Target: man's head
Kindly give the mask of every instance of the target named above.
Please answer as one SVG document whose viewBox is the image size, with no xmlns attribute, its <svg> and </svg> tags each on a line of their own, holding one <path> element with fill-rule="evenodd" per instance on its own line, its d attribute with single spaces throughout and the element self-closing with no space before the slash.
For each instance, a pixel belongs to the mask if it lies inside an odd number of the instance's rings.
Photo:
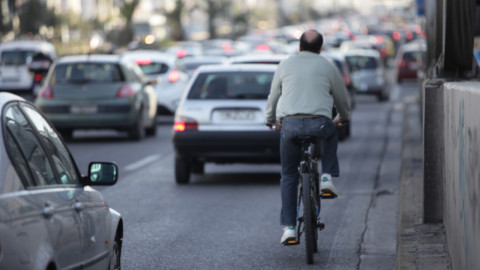
<svg viewBox="0 0 480 270">
<path fill-rule="evenodd" d="M 299 47 L 300 51 L 307 51 L 315 53 L 320 53 L 323 43 L 323 37 L 320 33 L 315 30 L 307 30 L 301 35 L 300 40 L 300 45 Z"/>
</svg>

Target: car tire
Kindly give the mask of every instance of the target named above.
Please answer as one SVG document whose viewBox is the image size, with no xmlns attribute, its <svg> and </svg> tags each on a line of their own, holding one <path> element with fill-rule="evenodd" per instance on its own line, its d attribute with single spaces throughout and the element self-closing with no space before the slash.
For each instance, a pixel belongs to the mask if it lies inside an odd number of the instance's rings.
<svg viewBox="0 0 480 270">
<path fill-rule="evenodd" d="M 66 140 L 72 139 L 73 135 L 73 129 L 60 129 L 58 130 L 62 137 Z"/>
<path fill-rule="evenodd" d="M 113 249 L 113 251 L 110 257 L 110 261 L 108 269 L 111 270 L 120 270 L 121 268 L 121 244 L 122 246 L 121 240 L 119 235 L 117 234 L 114 241 L 112 251 Z"/>
<path fill-rule="evenodd" d="M 188 184 L 190 180 L 190 176 L 192 167 L 189 161 L 185 158 L 180 157 L 176 157 L 175 160 L 175 175 L 176 183 L 179 184 Z"/>
<path fill-rule="evenodd" d="M 147 136 L 152 136 L 152 137 L 156 136 L 157 132 L 157 126 L 155 120 L 152 125 L 153 126 L 148 127 L 145 131 Z"/>
<path fill-rule="evenodd" d="M 192 172 L 196 174 L 204 174 L 205 168 L 205 163 L 200 161 L 196 161 L 192 163 Z"/>
<path fill-rule="evenodd" d="M 144 138 L 145 136 L 145 128 L 143 122 L 143 114 L 144 113 L 140 112 L 136 122 L 135 123 L 130 129 L 129 132 L 129 138 L 133 140 L 138 141 Z"/>
</svg>

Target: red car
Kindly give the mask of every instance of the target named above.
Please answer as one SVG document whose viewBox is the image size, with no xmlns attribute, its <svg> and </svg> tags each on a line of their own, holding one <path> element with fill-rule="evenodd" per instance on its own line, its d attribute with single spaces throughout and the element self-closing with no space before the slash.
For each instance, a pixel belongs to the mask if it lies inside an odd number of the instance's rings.
<svg viewBox="0 0 480 270">
<path fill-rule="evenodd" d="M 397 76 L 396 78 L 399 83 L 405 79 L 416 79 L 419 69 L 424 69 L 426 65 L 426 47 L 424 42 L 411 42 L 403 45 L 399 48 L 396 59 Z"/>
</svg>

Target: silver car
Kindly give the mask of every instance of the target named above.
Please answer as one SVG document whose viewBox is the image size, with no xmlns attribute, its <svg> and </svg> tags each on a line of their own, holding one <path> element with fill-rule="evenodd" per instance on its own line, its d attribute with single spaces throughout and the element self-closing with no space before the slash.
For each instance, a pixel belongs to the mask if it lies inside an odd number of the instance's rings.
<svg viewBox="0 0 480 270">
<path fill-rule="evenodd" d="M 379 101 L 385 101 L 389 99 L 390 91 L 390 86 L 388 81 L 386 68 L 384 66 L 379 52 L 375 50 L 359 49 L 352 49 L 344 52 L 345 56 L 350 68 L 352 82 L 357 94 L 367 94 L 376 95 Z"/>
<path fill-rule="evenodd" d="M 15 95 L 8 93 L 0 93 L 1 122 L 0 153 L 0 269 L 31 270 L 64 269 L 120 269 L 120 260 L 122 247 L 123 223 L 121 215 L 110 207 L 99 192 L 89 186 L 112 185 L 116 183 L 118 176 L 118 167 L 112 162 L 93 162 L 89 164 L 87 177 L 81 175 L 72 156 L 59 135 L 42 114 L 34 105 Z"/>
<path fill-rule="evenodd" d="M 265 110 L 271 84 L 277 65 L 263 65 L 257 64 L 245 65 L 240 64 L 236 65 L 220 65 L 202 66 L 195 73 L 190 81 L 177 109 L 174 119 L 173 140 L 175 151 L 175 171 L 176 183 L 185 184 L 189 182 L 191 173 L 203 173 L 205 162 L 224 163 L 279 163 L 280 159 L 279 150 L 280 132 L 270 131 L 265 124 Z"/>
<path fill-rule="evenodd" d="M 142 70 L 146 77 L 147 81 L 152 81 L 154 86 L 157 98 L 157 114 L 164 115 L 173 115 L 184 90 L 189 77 L 185 69 L 181 64 L 175 55 L 154 50 L 138 50 L 136 51 L 128 51 L 123 54 L 123 59 L 128 59 L 136 63 Z"/>
</svg>

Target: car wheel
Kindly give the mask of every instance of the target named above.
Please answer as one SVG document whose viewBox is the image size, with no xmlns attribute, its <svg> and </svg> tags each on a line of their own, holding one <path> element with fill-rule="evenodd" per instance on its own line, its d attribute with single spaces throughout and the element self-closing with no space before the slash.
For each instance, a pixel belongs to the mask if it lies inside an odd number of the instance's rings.
<svg viewBox="0 0 480 270">
<path fill-rule="evenodd" d="M 113 251 L 110 257 L 109 270 L 120 270 L 121 268 L 121 240 L 118 234 L 117 235 L 113 244 L 113 248 L 112 251 Z"/>
<path fill-rule="evenodd" d="M 176 157 L 175 160 L 175 175 L 176 183 L 179 184 L 188 184 L 190 179 L 191 169 L 192 167 L 189 161 L 185 158 L 180 157 Z"/>
<path fill-rule="evenodd" d="M 192 172 L 196 174 L 204 174 L 205 168 L 205 163 L 200 161 L 196 161 L 192 163 Z"/>
<path fill-rule="evenodd" d="M 152 126 L 149 127 L 145 130 L 146 134 L 146 135 L 151 136 L 156 136 L 157 130 L 157 126 L 155 120 L 152 125 Z"/>
<path fill-rule="evenodd" d="M 61 129 L 59 130 L 58 130 L 61 135 L 64 139 L 71 139 L 73 136 L 73 129 Z"/>
<path fill-rule="evenodd" d="M 143 139 L 145 136 L 145 130 L 143 122 L 143 114 L 144 113 L 140 112 L 137 120 L 134 125 L 129 131 L 129 138 L 137 141 Z"/>
</svg>

